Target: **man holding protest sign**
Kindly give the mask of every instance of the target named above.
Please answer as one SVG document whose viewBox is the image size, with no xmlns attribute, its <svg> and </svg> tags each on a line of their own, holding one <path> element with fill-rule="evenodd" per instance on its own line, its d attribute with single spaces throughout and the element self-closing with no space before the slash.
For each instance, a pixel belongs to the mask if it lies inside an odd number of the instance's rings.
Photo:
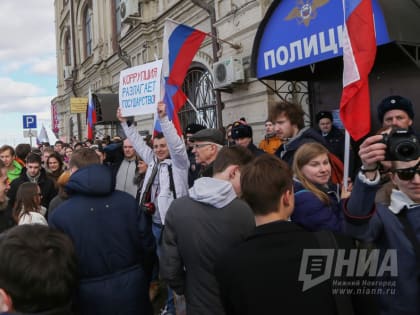
<svg viewBox="0 0 420 315">
<path fill-rule="evenodd" d="M 117 112 L 117 116 L 126 135 L 139 155 L 148 165 L 140 198 L 140 203 L 141 211 L 144 211 L 150 215 L 152 220 L 152 230 L 156 240 L 157 246 L 157 255 L 160 256 L 160 246 L 159 242 L 164 224 L 166 213 L 172 201 L 177 198 L 186 195 L 188 191 L 188 179 L 189 161 L 184 141 L 178 134 L 173 124 L 168 118 L 166 110 L 166 106 L 163 102 L 159 102 L 157 106 L 157 111 L 162 132 L 156 135 L 153 140 L 153 150 L 148 146 L 133 125 L 128 126 L 127 121 L 122 115 L 119 108 Z M 169 297 L 173 294 L 169 294 L 168 303 L 168 309 L 173 308 L 173 300 Z"/>
</svg>

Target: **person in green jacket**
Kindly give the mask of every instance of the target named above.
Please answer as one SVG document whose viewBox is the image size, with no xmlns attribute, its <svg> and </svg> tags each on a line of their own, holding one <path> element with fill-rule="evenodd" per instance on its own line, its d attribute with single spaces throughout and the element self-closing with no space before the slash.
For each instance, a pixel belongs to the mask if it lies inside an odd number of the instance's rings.
<svg viewBox="0 0 420 315">
<path fill-rule="evenodd" d="M 15 179 L 19 177 L 22 171 L 22 165 L 15 160 L 15 151 L 12 146 L 7 145 L 3 145 L 0 149 L 0 159 L 3 161 L 7 168 L 7 173 L 8 179 L 10 183 Z"/>
</svg>

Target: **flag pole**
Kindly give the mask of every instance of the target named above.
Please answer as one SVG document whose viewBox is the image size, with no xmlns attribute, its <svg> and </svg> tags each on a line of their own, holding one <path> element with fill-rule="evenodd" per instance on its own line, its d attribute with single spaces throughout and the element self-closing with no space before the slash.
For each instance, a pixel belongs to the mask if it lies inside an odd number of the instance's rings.
<svg viewBox="0 0 420 315">
<path fill-rule="evenodd" d="M 349 167 L 350 157 L 349 159 L 350 153 L 350 136 L 348 131 L 346 129 L 345 132 L 345 137 L 344 156 L 344 166 L 343 183 L 343 187 L 346 192 L 348 188 L 349 169 Z"/>
</svg>

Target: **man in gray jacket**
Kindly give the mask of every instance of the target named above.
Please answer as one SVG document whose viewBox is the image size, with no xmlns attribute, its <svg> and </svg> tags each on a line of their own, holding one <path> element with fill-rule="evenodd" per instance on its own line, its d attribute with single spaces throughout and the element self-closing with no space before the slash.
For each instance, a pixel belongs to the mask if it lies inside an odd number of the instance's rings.
<svg viewBox="0 0 420 315">
<path fill-rule="evenodd" d="M 162 254 L 160 264 L 162 277 L 176 293 L 185 295 L 187 307 L 187 314 L 208 314 L 215 315 L 224 313 L 220 298 L 218 286 L 214 274 L 214 266 L 220 256 L 237 243 L 243 240 L 254 230 L 255 224 L 253 213 L 248 205 L 237 197 L 240 193 L 240 174 L 242 166 L 250 162 L 253 158 L 252 154 L 245 148 L 237 146 L 222 148 L 214 162 L 214 177 L 202 177 L 196 180 L 193 186 L 189 191 L 189 196 L 174 200 L 169 209 L 166 216 L 162 247 Z"/>
</svg>

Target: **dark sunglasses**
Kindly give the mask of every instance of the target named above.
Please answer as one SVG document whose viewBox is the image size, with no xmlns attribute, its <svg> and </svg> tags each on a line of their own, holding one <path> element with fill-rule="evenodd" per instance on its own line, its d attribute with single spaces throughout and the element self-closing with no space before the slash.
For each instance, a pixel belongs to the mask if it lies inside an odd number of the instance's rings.
<svg viewBox="0 0 420 315">
<path fill-rule="evenodd" d="M 420 165 L 420 161 L 418 164 L 413 167 L 402 169 L 396 169 L 392 171 L 397 174 L 400 180 L 408 181 L 413 179 L 416 173 L 420 175 L 420 171 L 419 167 Z"/>
</svg>

